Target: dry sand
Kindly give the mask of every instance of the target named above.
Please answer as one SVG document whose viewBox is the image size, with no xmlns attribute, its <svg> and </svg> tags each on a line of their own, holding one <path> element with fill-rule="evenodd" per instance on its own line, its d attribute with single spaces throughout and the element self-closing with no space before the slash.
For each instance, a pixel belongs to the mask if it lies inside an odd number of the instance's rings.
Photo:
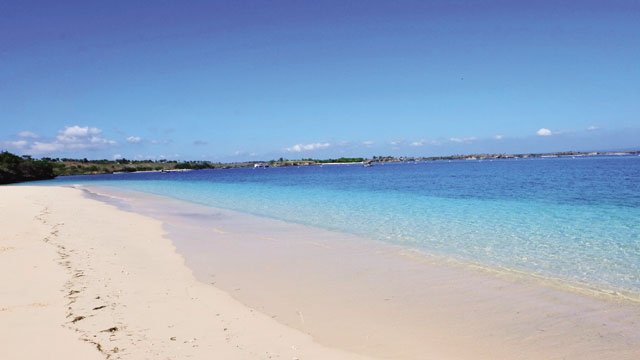
<svg viewBox="0 0 640 360">
<path fill-rule="evenodd" d="M 146 217 L 121 211 L 112 206 L 83 197 L 80 190 L 55 187 L 0 187 L 0 315 L 0 359 L 304 359 L 359 359 L 364 357 L 319 345 L 310 337 L 244 305 L 214 287 L 198 282 L 176 252 L 170 240 L 164 237 L 161 222 Z"/>
<path fill-rule="evenodd" d="M 406 359 L 640 359 L 640 305 L 624 299 L 590 296 L 529 278 L 446 264 L 409 251 L 342 234 L 137 193 L 129 194 L 119 206 L 136 212 L 129 212 L 84 196 L 82 190 L 57 187 L 0 187 L 0 328 L 0 359 L 120 359 L 352 359 L 367 358 Z M 198 281 L 187 265 L 196 270 Z"/>
</svg>

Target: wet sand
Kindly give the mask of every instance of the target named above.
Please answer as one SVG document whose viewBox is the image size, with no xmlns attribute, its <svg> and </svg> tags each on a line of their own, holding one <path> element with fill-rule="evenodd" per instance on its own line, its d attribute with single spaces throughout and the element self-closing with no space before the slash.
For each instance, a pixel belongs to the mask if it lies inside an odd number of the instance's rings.
<svg viewBox="0 0 640 360">
<path fill-rule="evenodd" d="M 412 250 L 340 233 L 144 194 L 104 188 L 93 188 L 88 196 L 118 205 L 121 209 L 137 212 L 160 220 L 179 253 L 200 281 L 223 290 L 244 304 L 265 314 L 283 324 L 308 334 L 323 345 L 373 357 L 400 359 L 635 359 L 640 358 L 640 304 L 621 296 L 611 296 L 569 287 L 564 284 L 509 272 L 483 268 L 431 256 Z"/>
</svg>

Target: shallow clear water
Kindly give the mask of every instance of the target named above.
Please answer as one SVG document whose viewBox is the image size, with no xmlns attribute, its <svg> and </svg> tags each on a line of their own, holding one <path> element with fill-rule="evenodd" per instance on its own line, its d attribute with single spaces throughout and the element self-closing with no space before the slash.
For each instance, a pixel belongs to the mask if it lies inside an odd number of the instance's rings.
<svg viewBox="0 0 640 360">
<path fill-rule="evenodd" d="M 356 165 L 247 169 L 208 170 L 179 173 L 144 173 L 65 177 L 46 182 L 51 185 L 72 184 L 111 186 L 163 195 L 217 207 L 226 208 L 294 222 L 347 232 L 481 264 L 518 270 L 609 290 L 624 290 L 640 294 L 640 157 L 616 157 L 530 159 L 524 160 L 467 161 L 389 164 L 366 168 Z"/>
</svg>

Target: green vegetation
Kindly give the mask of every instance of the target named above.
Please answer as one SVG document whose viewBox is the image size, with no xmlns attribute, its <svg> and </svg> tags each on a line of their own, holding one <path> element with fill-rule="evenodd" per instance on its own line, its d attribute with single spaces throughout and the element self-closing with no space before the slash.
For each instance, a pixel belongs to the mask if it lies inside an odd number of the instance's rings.
<svg viewBox="0 0 640 360">
<path fill-rule="evenodd" d="M 70 175 L 93 174 L 101 174 L 119 172 L 154 171 L 169 170 L 175 169 L 177 162 L 173 161 L 154 161 L 150 160 L 138 161 L 124 159 L 112 160 L 97 160 L 58 158 L 53 159 L 47 158 L 53 164 L 56 175 Z"/>
<path fill-rule="evenodd" d="M 33 176 L 35 168 L 30 170 L 27 176 L 20 176 L 6 177 L 5 183 L 41 179 L 49 179 L 55 176 L 118 173 L 148 171 L 177 171 L 211 169 L 223 169 L 247 167 L 254 167 L 255 162 L 217 163 L 206 161 L 185 161 L 181 162 L 165 160 L 132 160 L 126 159 L 108 160 L 104 159 L 98 160 L 59 158 L 44 158 L 40 160 L 33 160 L 28 156 L 21 158 L 11 154 L 6 155 L 30 165 L 20 165 L 26 169 L 29 166 L 39 166 L 46 165 L 49 172 L 45 175 Z M 342 157 L 337 159 L 325 159 L 321 160 L 315 159 L 288 160 L 282 158 L 259 163 L 265 164 L 271 167 L 302 166 L 330 163 L 356 163 L 365 161 L 365 158 L 348 158 Z"/>
<path fill-rule="evenodd" d="M 570 157 L 616 155 L 640 155 L 639 150 L 617 152 L 567 152 L 545 153 L 511 154 L 475 154 L 421 157 L 374 156 L 370 159 L 359 157 L 343 157 L 335 159 L 309 159 L 291 160 L 280 158 L 276 160 L 227 163 L 215 163 L 207 161 L 185 161 L 181 162 L 166 160 L 130 160 L 126 159 L 108 160 L 96 160 L 60 158 L 44 158 L 36 160 L 27 155 L 21 157 L 7 152 L 0 152 L 0 184 L 4 184 L 25 181 L 50 179 L 56 176 L 69 175 L 104 174 L 126 172 L 153 171 L 182 171 L 208 169 L 253 168 L 256 163 L 261 167 L 312 166 L 333 163 L 362 163 L 368 166 L 389 162 L 403 162 L 457 160 L 509 159 L 526 158 L 551 157 Z"/>
<path fill-rule="evenodd" d="M 48 161 L 44 160 L 35 160 L 28 156 L 19 157 L 8 152 L 0 152 L 0 184 L 5 184 L 26 181 L 41 180 L 50 179 L 55 177 L 52 164 Z"/>
<path fill-rule="evenodd" d="M 339 157 L 341 158 L 333 159 L 302 159 L 304 160 L 320 164 L 331 163 L 359 163 L 364 161 L 367 159 L 360 157 Z"/>
</svg>

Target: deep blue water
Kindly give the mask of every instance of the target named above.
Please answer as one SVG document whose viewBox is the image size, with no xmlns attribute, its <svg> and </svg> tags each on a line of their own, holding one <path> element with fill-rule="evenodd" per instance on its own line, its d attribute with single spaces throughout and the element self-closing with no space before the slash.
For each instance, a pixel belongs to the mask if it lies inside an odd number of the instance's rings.
<svg viewBox="0 0 640 360">
<path fill-rule="evenodd" d="M 212 206 L 226 208 L 350 233 L 420 249 L 427 252 L 488 265 L 513 269 L 609 290 L 624 290 L 640 294 L 640 157 L 555 158 L 516 160 L 430 162 L 426 163 L 386 164 L 367 168 L 357 165 L 324 166 L 253 169 L 206 170 L 181 173 L 143 173 L 63 177 L 46 183 L 112 186 L 169 196 Z"/>
</svg>

